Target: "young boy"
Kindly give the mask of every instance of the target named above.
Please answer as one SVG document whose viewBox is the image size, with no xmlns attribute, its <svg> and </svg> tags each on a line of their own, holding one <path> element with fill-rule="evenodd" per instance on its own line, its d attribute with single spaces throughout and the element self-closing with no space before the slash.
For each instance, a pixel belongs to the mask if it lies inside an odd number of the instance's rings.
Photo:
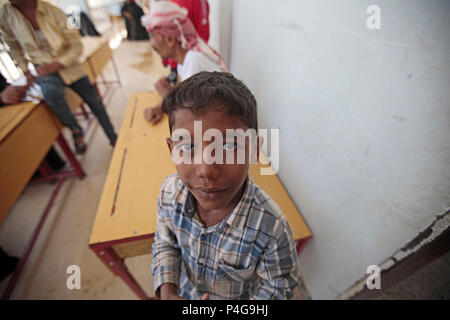
<svg viewBox="0 0 450 320">
<path fill-rule="evenodd" d="M 175 3 L 168 1 L 159 1 L 151 4 L 150 13 L 142 18 L 142 22 L 151 36 L 150 42 L 155 51 L 164 59 L 171 58 L 178 63 L 177 70 L 179 78 L 177 82 L 182 81 L 195 74 L 201 71 L 227 71 L 227 67 L 220 55 L 209 46 L 198 34 L 192 23 L 189 19 L 187 9 L 181 7 Z M 145 109 L 144 114 L 145 118 L 155 124 L 162 119 L 163 114 L 160 103 L 156 106 Z M 169 82 L 166 77 L 161 77 L 154 86 L 161 96 L 164 97 L 170 87 Z"/>
<path fill-rule="evenodd" d="M 172 137 L 166 140 L 173 159 L 176 152 L 187 161 L 176 164 L 177 174 L 167 177 L 162 184 L 158 200 L 158 224 L 153 247 L 153 263 L 152 268 L 156 295 L 162 299 L 290 299 L 299 279 L 297 256 L 291 229 L 279 207 L 266 193 L 257 186 L 248 174 L 250 153 L 250 147 L 245 145 L 245 161 L 222 164 L 205 160 L 202 149 L 206 150 L 210 142 L 201 140 L 201 149 L 194 143 L 199 133 L 203 136 L 207 130 L 218 130 L 225 135 L 227 129 L 257 130 L 257 108 L 255 98 L 246 86 L 230 74 L 217 72 L 200 72 L 181 83 L 168 93 L 162 103 L 163 111 L 169 115 L 169 126 Z M 235 160 L 239 147 L 235 140 L 224 139 L 221 148 L 215 149 L 215 157 L 219 151 Z M 174 132 L 184 132 L 190 135 L 190 141 L 184 136 L 180 142 Z M 195 121 L 201 121 L 201 133 L 197 129 Z M 194 161 L 200 151 L 201 162 Z"/>
</svg>

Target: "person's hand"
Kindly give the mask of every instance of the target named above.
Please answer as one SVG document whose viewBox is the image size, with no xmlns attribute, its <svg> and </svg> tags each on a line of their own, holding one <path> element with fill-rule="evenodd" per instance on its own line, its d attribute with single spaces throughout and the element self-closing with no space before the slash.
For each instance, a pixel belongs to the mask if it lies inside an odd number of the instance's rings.
<svg viewBox="0 0 450 320">
<path fill-rule="evenodd" d="M 146 108 L 144 111 L 144 118 L 152 123 L 152 125 L 154 125 L 160 121 L 163 117 L 163 113 L 162 109 L 161 104 L 158 104 L 157 106 Z"/>
<path fill-rule="evenodd" d="M 56 73 L 57 72 L 64 67 L 61 63 L 57 62 L 53 62 L 53 63 L 43 65 L 39 65 L 36 70 L 38 74 L 38 76 L 43 76 Z"/>
<path fill-rule="evenodd" d="M 123 14 L 123 17 L 124 15 L 127 19 L 132 20 L 133 18 L 131 14 L 129 12 L 125 11 L 121 14 Z"/>
<path fill-rule="evenodd" d="M 162 77 L 164 78 L 161 78 L 156 82 L 155 87 L 158 93 L 163 97 L 166 95 L 168 88 L 169 90 L 170 84 L 169 82 L 168 82 L 166 77 Z"/>
<path fill-rule="evenodd" d="M 20 103 L 22 99 L 25 95 L 27 91 L 28 87 L 29 86 L 7 86 L 0 94 L 0 99 L 2 103 L 7 104 L 15 104 Z"/>
<path fill-rule="evenodd" d="M 187 299 L 183 297 L 176 294 L 176 287 L 174 284 L 170 283 L 163 283 L 160 289 L 160 299 L 163 300 L 187 300 Z"/>
<path fill-rule="evenodd" d="M 161 300 L 189 300 L 184 297 L 174 294 L 167 294 L 169 295 L 161 296 Z"/>
<path fill-rule="evenodd" d="M 166 294 L 165 296 L 161 295 L 161 300 L 187 300 L 187 299 L 181 296 L 174 294 Z M 209 295 L 210 294 L 206 293 L 201 297 L 201 300 L 209 300 Z"/>
<path fill-rule="evenodd" d="M 35 82 L 36 78 L 32 75 L 30 71 L 26 71 L 28 72 L 24 72 L 26 73 L 24 74 L 27 80 L 27 87 L 29 87 Z"/>
</svg>

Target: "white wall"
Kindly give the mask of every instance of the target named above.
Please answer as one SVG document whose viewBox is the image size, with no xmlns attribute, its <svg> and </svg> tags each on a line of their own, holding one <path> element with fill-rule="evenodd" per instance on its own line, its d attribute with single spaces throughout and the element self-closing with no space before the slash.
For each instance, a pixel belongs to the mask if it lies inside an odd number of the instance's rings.
<svg viewBox="0 0 450 320">
<path fill-rule="evenodd" d="M 362 0 L 345 1 L 267 0 L 228 0 L 212 8 L 224 7 L 210 17 L 221 21 L 214 21 L 212 34 L 220 35 L 216 42 L 222 55 L 227 44 L 232 53 L 227 58 L 235 75 L 246 82 L 258 100 L 260 127 L 280 129 L 280 178 L 312 230 L 313 238 L 304 250 L 300 258 L 306 284 L 315 299 L 334 298 L 363 276 L 368 265 L 380 263 L 409 240 L 439 212 L 450 205 L 450 78 L 450 35 L 450 1 Z M 381 31 L 371 31 L 366 28 L 366 7 L 376 3 L 381 9 Z M 231 20 L 226 13 L 231 10 Z"/>
<path fill-rule="evenodd" d="M 209 5 L 210 9 L 209 17 L 210 25 L 210 34 L 209 45 L 217 51 L 222 57 L 225 62 L 229 67 L 230 63 L 231 47 L 232 25 L 232 0 L 208 0 Z"/>
<path fill-rule="evenodd" d="M 89 14 L 89 10 L 88 8 L 87 1 L 85 0 L 45 0 L 52 3 L 60 8 L 67 13 L 67 9 L 71 6 L 77 6 L 81 9 L 80 10 L 88 14 Z"/>
</svg>

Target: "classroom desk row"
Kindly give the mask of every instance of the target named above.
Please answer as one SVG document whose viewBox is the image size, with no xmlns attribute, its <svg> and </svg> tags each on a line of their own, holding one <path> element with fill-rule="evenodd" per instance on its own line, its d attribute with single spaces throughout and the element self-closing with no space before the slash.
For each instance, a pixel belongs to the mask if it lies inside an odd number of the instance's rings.
<svg viewBox="0 0 450 320">
<path fill-rule="evenodd" d="M 151 247 L 156 229 L 156 217 L 157 199 L 161 184 L 165 177 L 176 172 L 166 145 L 165 138 L 170 136 L 166 117 L 153 127 L 143 116 L 144 108 L 154 105 L 160 101 L 161 97 L 156 93 L 133 93 L 130 98 L 122 124 L 119 136 L 111 161 L 92 232 L 89 246 L 111 271 L 122 278 L 139 298 L 148 299 L 147 295 L 128 270 L 124 262 L 125 258 L 151 253 Z M 302 217 L 276 175 L 260 175 L 261 164 L 251 165 L 250 173 L 256 183 L 264 189 L 280 206 L 293 230 L 294 238 L 297 242 L 297 249 L 299 253 L 312 234 Z"/>
<path fill-rule="evenodd" d="M 0 202 L 0 223 L 3 221 L 34 173 L 39 167 L 53 143 L 57 141 L 72 168 L 58 172 L 53 178 L 58 180 L 50 199 L 34 231 L 15 271 L 2 295 L 2 299 L 8 299 L 12 292 L 37 238 L 54 201 L 62 185 L 66 178 L 75 176 L 82 179 L 85 175 L 81 166 L 61 133 L 62 126 L 47 106 L 43 103 L 24 102 L 18 105 L 8 106 L 0 108 L 0 192 L 2 200 Z"/>
<path fill-rule="evenodd" d="M 47 169 L 43 160 L 54 141 L 58 143 L 66 158 L 71 163 L 71 169 L 63 170 L 57 173 L 51 173 L 43 179 L 49 181 L 57 180 L 53 193 L 35 229 L 15 271 L 2 295 L 2 299 L 8 299 L 12 292 L 54 201 L 65 179 L 74 176 L 82 179 L 85 174 L 80 164 L 61 133 L 62 127 L 60 123 L 44 102 L 37 103 L 29 102 L 25 102 L 0 108 L 0 194 L 2 195 L 0 203 L 0 223 L 4 220 L 37 169 L 43 174 Z M 83 55 L 79 58 L 85 67 L 90 80 L 95 86 L 98 79 L 109 60 L 113 61 L 112 52 L 108 44 L 108 39 L 103 37 L 82 38 L 83 46 Z M 81 106 L 84 116 L 89 119 L 88 113 L 84 110 L 81 99 L 71 88 L 65 88 L 65 95 L 70 108 L 74 113 Z M 120 83 L 117 71 L 114 65 L 118 82 Z M 102 78 L 104 84 L 108 83 Z"/>
</svg>

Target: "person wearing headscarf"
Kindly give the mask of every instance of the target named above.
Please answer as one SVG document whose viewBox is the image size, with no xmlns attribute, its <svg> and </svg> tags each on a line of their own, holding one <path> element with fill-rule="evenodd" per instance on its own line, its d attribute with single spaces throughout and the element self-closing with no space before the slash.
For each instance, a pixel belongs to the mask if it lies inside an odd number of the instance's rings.
<svg viewBox="0 0 450 320">
<path fill-rule="evenodd" d="M 189 19 L 187 9 L 181 7 L 175 3 L 168 1 L 151 2 L 150 12 L 142 18 L 142 23 L 150 34 L 150 42 L 154 50 L 160 55 L 162 59 L 172 58 L 177 62 L 178 82 L 182 81 L 199 72 L 204 71 L 219 71 L 223 72 L 228 71 L 228 68 L 220 55 L 203 40 L 198 34 L 192 23 Z M 147 108 L 144 112 L 145 118 L 155 124 L 161 120 L 163 114 L 160 103 L 156 107 Z M 170 86 L 169 82 L 164 76 L 154 85 L 159 94 L 164 97 Z"/>
<path fill-rule="evenodd" d="M 148 40 L 149 37 L 145 29 L 141 23 L 141 18 L 144 14 L 142 8 L 137 4 L 136 4 L 135 0 L 126 0 L 123 6 L 122 5 L 121 13 L 125 20 L 126 27 L 127 31 L 127 40 Z"/>
<path fill-rule="evenodd" d="M 191 21 L 199 36 L 200 36 L 207 44 L 210 36 L 209 13 L 209 5 L 207 0 L 167 0 L 177 4 L 181 7 L 188 9 L 188 17 Z M 163 67 L 170 66 L 171 71 L 169 75 L 167 76 L 167 80 L 172 83 L 175 83 L 177 79 L 177 62 L 170 58 L 163 60 Z"/>
</svg>

